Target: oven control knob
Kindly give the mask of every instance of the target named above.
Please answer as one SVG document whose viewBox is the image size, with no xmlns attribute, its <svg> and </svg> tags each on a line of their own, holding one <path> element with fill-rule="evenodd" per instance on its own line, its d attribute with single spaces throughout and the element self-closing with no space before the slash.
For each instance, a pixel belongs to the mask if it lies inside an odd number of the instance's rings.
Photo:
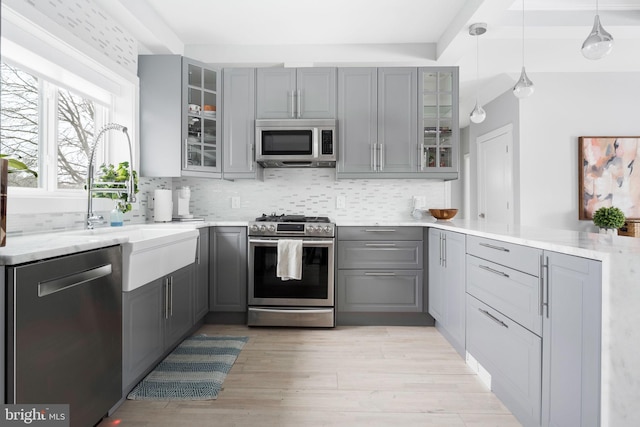
<svg viewBox="0 0 640 427">
<path fill-rule="evenodd" d="M 332 227 L 328 226 L 327 225 L 324 229 L 324 232 L 328 234 L 331 233 L 332 229 Z"/>
<path fill-rule="evenodd" d="M 310 225 L 306 227 L 306 230 L 310 233 L 312 233 L 316 231 L 316 228 L 314 226 Z"/>
<path fill-rule="evenodd" d="M 268 228 L 269 231 L 271 232 L 275 232 L 276 230 L 276 229 L 275 225 L 270 225 Z"/>
<path fill-rule="evenodd" d="M 251 226 L 251 231 L 254 232 L 258 231 L 259 228 L 257 228 L 259 227 L 255 224 Z"/>
<path fill-rule="evenodd" d="M 267 231 L 266 230 L 266 226 L 265 225 L 261 225 L 260 227 L 260 231 L 263 232 Z"/>
</svg>

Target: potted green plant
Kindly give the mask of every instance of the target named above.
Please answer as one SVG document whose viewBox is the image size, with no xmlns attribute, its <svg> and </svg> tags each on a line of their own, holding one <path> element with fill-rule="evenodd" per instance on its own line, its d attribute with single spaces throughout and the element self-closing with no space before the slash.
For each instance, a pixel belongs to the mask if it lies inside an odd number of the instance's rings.
<svg viewBox="0 0 640 427">
<path fill-rule="evenodd" d="M 122 192 L 98 192 L 94 193 L 94 197 L 99 198 L 109 198 L 116 201 L 114 209 L 111 213 L 111 226 L 118 226 L 123 225 L 122 215 L 131 210 L 132 207 L 128 197 L 126 186 L 129 181 L 130 176 L 129 171 L 129 162 L 125 161 L 118 164 L 117 168 L 112 164 L 102 164 L 99 169 L 99 174 L 96 178 L 94 188 L 122 189 Z M 138 179 L 137 172 L 133 170 L 134 193 L 138 193 Z"/>
<path fill-rule="evenodd" d="M 619 228 L 623 226 L 625 222 L 625 214 L 618 208 L 613 206 L 611 207 L 602 207 L 595 211 L 593 215 L 593 223 L 600 228 L 601 232 L 608 234 L 615 234 Z"/>
</svg>

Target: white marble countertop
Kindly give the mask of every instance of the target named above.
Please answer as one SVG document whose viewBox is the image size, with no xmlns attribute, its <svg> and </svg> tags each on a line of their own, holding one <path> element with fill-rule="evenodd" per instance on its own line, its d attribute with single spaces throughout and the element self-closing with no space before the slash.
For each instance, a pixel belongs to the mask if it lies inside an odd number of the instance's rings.
<svg viewBox="0 0 640 427">
<path fill-rule="evenodd" d="M 247 226 L 247 221 L 192 221 L 188 222 L 176 222 L 135 224 L 122 227 L 104 227 L 96 229 L 97 233 L 88 235 L 79 234 L 79 230 L 65 230 L 42 233 L 22 235 L 8 235 L 6 241 L 6 246 L 0 248 L 0 265 L 16 265 L 34 261 L 81 252 L 119 244 L 126 242 L 128 239 L 123 232 L 130 228 L 147 227 L 152 228 L 156 227 L 171 228 L 197 228 L 213 226 Z"/>
<path fill-rule="evenodd" d="M 391 220 L 359 220 L 339 219 L 335 220 L 337 226 L 376 226 L 395 227 L 408 226 L 433 227 L 540 248 L 598 260 L 602 262 L 602 395 L 601 426 L 640 425 L 640 413 L 635 406 L 640 399 L 640 321 L 640 238 L 621 236 L 611 236 L 577 231 L 513 226 L 458 219 L 450 221 L 436 221 L 432 218 L 414 219 L 410 218 Z M 12 265 L 119 244 L 128 240 L 117 232 L 123 228 L 117 227 L 94 235 L 87 235 L 59 232 L 7 237 L 7 246 L 0 248 L 0 265 Z M 208 221 L 135 224 L 127 227 L 162 227 L 195 228 L 215 226 L 247 226 L 249 220 L 216 220 Z"/>
</svg>

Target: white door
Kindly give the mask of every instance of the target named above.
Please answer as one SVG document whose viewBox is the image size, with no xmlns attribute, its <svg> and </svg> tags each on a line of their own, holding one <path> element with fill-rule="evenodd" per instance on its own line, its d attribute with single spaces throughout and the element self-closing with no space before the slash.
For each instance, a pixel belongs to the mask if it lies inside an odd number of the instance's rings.
<svg viewBox="0 0 640 427">
<path fill-rule="evenodd" d="M 512 125 L 508 125 L 478 137 L 476 141 L 478 150 L 478 213 L 479 219 L 489 222 L 508 224 L 514 224 L 513 204 L 512 165 L 513 137 Z"/>
</svg>

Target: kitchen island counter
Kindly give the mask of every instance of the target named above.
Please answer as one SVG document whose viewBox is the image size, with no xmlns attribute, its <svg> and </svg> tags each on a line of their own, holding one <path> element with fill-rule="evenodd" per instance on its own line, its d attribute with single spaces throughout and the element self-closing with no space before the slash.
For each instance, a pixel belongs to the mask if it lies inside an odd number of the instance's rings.
<svg viewBox="0 0 640 427">
<path fill-rule="evenodd" d="M 601 410 L 601 426 L 640 426 L 640 413 L 636 407 L 640 397 L 640 360 L 637 356 L 640 352 L 640 311 L 638 307 L 640 303 L 640 238 L 608 235 L 570 230 L 552 229 L 488 223 L 474 220 L 457 219 L 446 221 L 437 221 L 433 219 L 419 219 L 377 220 L 373 218 L 369 221 L 337 220 L 337 226 L 365 226 L 397 227 L 421 225 L 542 249 L 597 260 L 602 263 Z"/>
</svg>

